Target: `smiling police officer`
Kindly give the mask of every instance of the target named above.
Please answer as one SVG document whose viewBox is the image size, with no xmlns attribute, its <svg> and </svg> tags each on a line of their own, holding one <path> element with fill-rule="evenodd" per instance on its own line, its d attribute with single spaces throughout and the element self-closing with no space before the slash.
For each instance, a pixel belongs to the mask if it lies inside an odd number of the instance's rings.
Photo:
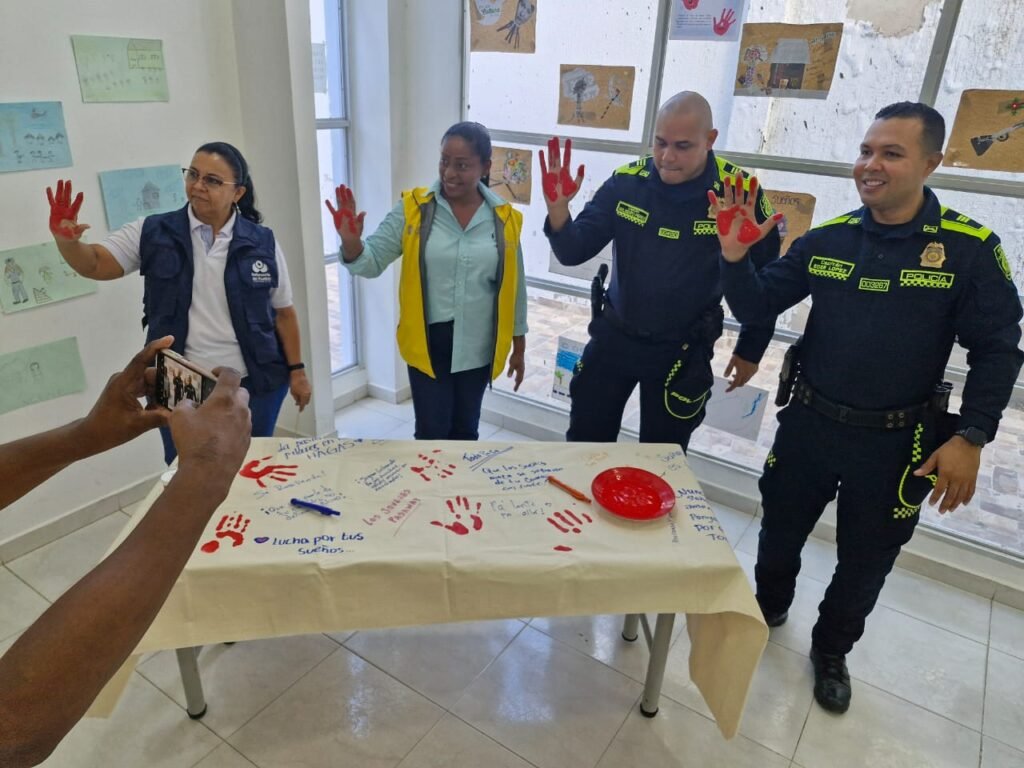
<svg viewBox="0 0 1024 768">
<path fill-rule="evenodd" d="M 556 258 L 564 265 L 580 265 L 597 255 L 609 242 L 613 242 L 613 268 L 607 297 L 598 288 L 589 340 L 570 383 L 571 407 L 568 441 L 614 442 L 619 434 L 624 408 L 635 387 L 640 384 L 640 442 L 676 442 L 685 450 L 694 429 L 702 422 L 713 381 L 711 361 L 723 321 L 715 224 L 705 194 L 710 187 L 721 191 L 723 178 L 746 178 L 745 172 L 711 151 L 718 135 L 707 100 L 695 92 L 681 92 L 662 105 L 657 116 L 652 154 L 616 170 L 574 220 L 568 209 L 583 177 L 582 165 L 574 181 L 568 174 L 570 142 L 566 140 L 566 158 L 561 162 L 557 139 L 550 140 L 547 164 L 540 155 L 548 217 L 544 229 Z M 725 376 L 733 375 L 729 389 L 741 386 L 754 374 L 773 333 L 775 317 L 765 317 L 742 328 Z M 780 239 L 774 229 L 752 251 L 753 263 L 761 265 L 778 258 Z M 773 214 L 769 200 L 757 195 L 756 219 L 761 222 Z"/>
<path fill-rule="evenodd" d="M 760 482 L 764 510 L 756 566 L 757 597 L 769 627 L 784 623 L 794 593 L 802 546 L 827 503 L 838 495 L 837 532 L 838 565 L 820 607 L 812 638 L 816 701 L 828 711 L 846 712 L 852 695 L 845 657 L 858 639 L 902 545 L 910 539 L 926 495 L 942 514 L 969 502 L 974 494 L 982 447 L 993 438 L 1024 358 L 1019 346 L 1022 308 L 1000 240 L 990 229 L 941 204 L 924 182 L 941 162 L 945 128 L 942 115 L 924 104 L 902 102 L 881 109 L 865 135 L 853 173 L 863 207 L 820 225 L 795 242 L 783 258 L 757 272 L 745 252 L 772 224 L 755 225 L 753 204 L 727 188 L 724 200 L 710 196 L 717 209 L 724 294 L 737 319 L 748 322 L 773 316 L 811 295 L 813 303 L 799 349 L 793 403 L 780 412 L 778 431 Z M 966 349 L 969 368 L 958 419 L 944 412 L 949 386 L 941 381 L 955 340 Z"/>
</svg>

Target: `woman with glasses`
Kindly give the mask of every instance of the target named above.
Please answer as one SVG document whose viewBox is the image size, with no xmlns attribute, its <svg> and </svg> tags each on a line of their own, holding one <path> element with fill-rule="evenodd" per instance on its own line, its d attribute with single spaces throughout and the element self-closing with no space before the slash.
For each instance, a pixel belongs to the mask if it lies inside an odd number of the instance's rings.
<svg viewBox="0 0 1024 768">
<path fill-rule="evenodd" d="M 492 148 L 488 129 L 476 122 L 462 122 L 448 128 L 441 141 L 438 177 L 431 186 L 407 190 L 373 235 L 362 241 L 364 213 L 357 213 L 353 192 L 343 185 L 336 188 L 337 209 L 326 200 L 342 243 L 341 260 L 352 274 L 369 278 L 379 276 L 395 259 L 402 258 L 399 295 L 400 315 L 397 337 L 399 350 L 408 367 L 415 417 L 415 439 L 477 440 L 482 399 L 487 385 L 502 372 L 507 358 L 509 377 L 515 376 L 514 390 L 518 390 L 525 373 L 526 290 L 521 247 L 522 215 L 489 188 Z"/>
<path fill-rule="evenodd" d="M 262 215 L 255 207 L 254 186 L 246 161 L 238 149 L 223 141 L 201 145 L 184 171 L 187 205 L 178 211 L 147 216 L 124 226 L 93 245 L 80 239 L 89 225 L 77 223 L 83 196 L 82 192 L 72 201 L 71 181 L 58 181 L 56 195 L 48 188 L 51 232 L 64 259 L 79 275 L 96 280 L 113 280 L 137 269 L 144 278 L 143 322 L 149 341 L 173 334 L 174 350 L 204 367 L 230 366 L 243 374 L 242 386 L 249 390 L 253 436 L 271 436 L 283 401 L 289 390 L 301 412 L 312 396 L 301 358 L 299 327 L 285 258 L 271 230 L 261 225 Z M 177 455 L 168 429 L 161 430 L 167 464 Z"/>
</svg>

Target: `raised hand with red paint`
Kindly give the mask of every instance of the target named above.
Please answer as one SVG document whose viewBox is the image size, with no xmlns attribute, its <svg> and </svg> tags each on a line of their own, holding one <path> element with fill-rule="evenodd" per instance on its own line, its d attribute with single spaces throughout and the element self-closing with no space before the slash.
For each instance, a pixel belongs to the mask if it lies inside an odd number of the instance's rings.
<svg viewBox="0 0 1024 768">
<path fill-rule="evenodd" d="M 735 12 L 731 9 L 725 9 L 722 13 L 721 18 L 713 20 L 713 30 L 716 35 L 723 36 L 728 32 L 735 22 Z"/>
<path fill-rule="evenodd" d="M 577 194 L 584 177 L 585 168 L 583 164 L 579 165 L 576 177 L 572 178 L 569 170 L 571 163 L 571 139 L 566 139 L 563 158 L 559 158 L 560 152 L 559 139 L 553 136 L 548 142 L 547 159 L 543 150 L 538 153 L 540 162 L 542 186 L 552 229 L 557 232 L 569 220 L 569 203 Z"/>
<path fill-rule="evenodd" d="M 483 519 L 480 514 L 481 510 L 481 502 L 476 502 L 474 507 L 466 496 L 456 496 L 455 498 L 446 500 L 446 505 L 449 512 L 455 519 L 448 524 L 438 520 L 431 521 L 431 525 L 442 527 L 458 535 L 466 535 L 471 531 L 480 531 L 483 526 Z"/>
<path fill-rule="evenodd" d="M 363 224 L 366 213 L 357 211 L 352 190 L 344 185 L 338 185 L 335 191 L 337 209 L 333 206 L 330 200 L 325 200 L 325 204 L 332 216 L 335 229 L 342 241 L 342 256 L 347 263 L 353 261 L 362 253 L 363 247 L 362 242 Z"/>
<path fill-rule="evenodd" d="M 265 488 L 264 478 L 279 482 L 288 481 L 297 474 L 292 470 L 296 469 L 298 465 L 279 465 L 273 464 L 258 468 L 259 462 L 270 460 L 270 455 L 256 460 L 249 461 L 242 466 L 239 475 L 247 478 L 254 479 L 261 488 Z"/>
<path fill-rule="evenodd" d="M 85 195 L 80 191 L 72 203 L 72 184 L 70 180 L 58 180 L 56 196 L 51 188 L 47 187 L 46 192 L 50 207 L 49 228 L 55 238 L 64 240 L 77 241 L 90 226 L 86 224 L 80 224 L 76 221 Z"/>
<path fill-rule="evenodd" d="M 762 225 L 757 223 L 755 209 L 758 193 L 758 183 L 756 177 L 750 177 L 748 192 L 744 193 L 742 178 L 725 177 L 723 197 L 719 198 L 712 189 L 708 191 L 708 198 L 716 220 L 717 230 L 723 258 L 729 262 L 739 262 L 745 257 L 749 248 L 763 239 L 777 226 L 783 215 L 778 213 L 770 217 Z"/>
</svg>

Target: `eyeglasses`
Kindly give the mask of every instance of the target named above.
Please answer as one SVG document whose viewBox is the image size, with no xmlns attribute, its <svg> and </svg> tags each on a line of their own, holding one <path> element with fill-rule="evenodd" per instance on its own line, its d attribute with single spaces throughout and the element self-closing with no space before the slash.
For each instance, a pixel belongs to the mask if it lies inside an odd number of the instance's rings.
<svg viewBox="0 0 1024 768">
<path fill-rule="evenodd" d="M 218 177 L 207 174 L 202 176 L 195 169 L 189 168 L 181 168 L 182 172 L 187 182 L 192 183 L 196 183 L 201 180 L 206 187 L 211 188 L 218 188 L 224 185 L 229 185 L 238 186 L 237 182 L 226 181 Z"/>
</svg>

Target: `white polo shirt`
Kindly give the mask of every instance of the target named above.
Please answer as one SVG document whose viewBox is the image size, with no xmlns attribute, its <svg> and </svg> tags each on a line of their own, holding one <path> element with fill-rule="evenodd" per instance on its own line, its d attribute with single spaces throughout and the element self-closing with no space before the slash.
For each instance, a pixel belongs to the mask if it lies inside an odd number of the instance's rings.
<svg viewBox="0 0 1024 768">
<path fill-rule="evenodd" d="M 209 369 L 225 365 L 238 370 L 243 377 L 248 374 L 231 320 L 224 285 L 224 272 L 236 214 L 232 215 L 214 239 L 211 227 L 198 220 L 189 205 L 188 210 L 193 253 L 194 269 L 191 305 L 189 311 L 189 329 L 185 345 L 185 357 Z M 111 253 L 127 274 L 138 270 L 141 262 L 140 249 L 142 226 L 145 219 L 141 218 L 111 233 L 99 244 Z M 289 307 L 293 302 L 290 280 L 284 255 L 275 237 L 275 250 L 279 279 L 278 286 L 271 291 L 271 304 L 274 309 Z"/>
</svg>

